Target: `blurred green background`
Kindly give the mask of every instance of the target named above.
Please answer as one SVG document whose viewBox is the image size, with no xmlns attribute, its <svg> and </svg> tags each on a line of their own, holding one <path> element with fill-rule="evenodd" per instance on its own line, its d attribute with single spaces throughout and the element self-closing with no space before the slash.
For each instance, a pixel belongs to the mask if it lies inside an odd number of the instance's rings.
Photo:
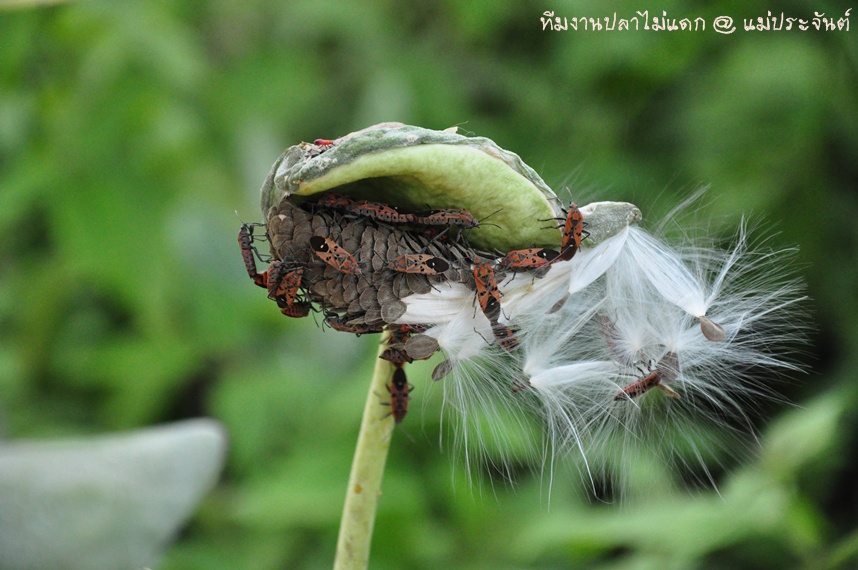
<svg viewBox="0 0 858 570">
<path fill-rule="evenodd" d="M 210 1 L 86 2 L 0 12 L 0 434 L 6 438 L 49 438 L 120 430 L 201 415 L 219 418 L 229 429 L 232 451 L 221 483 L 166 555 L 163 569 L 330 568 L 351 456 L 377 340 L 323 331 L 313 319 L 285 320 L 244 272 L 235 238 L 240 221 L 259 221 L 258 190 L 276 156 L 293 143 L 337 136 L 385 120 L 441 129 L 456 124 L 519 154 L 555 188 L 569 187 L 579 204 L 595 199 L 633 200 L 653 221 L 702 184 L 711 184 L 706 213 L 727 223 L 715 226 L 726 238 L 745 212 L 774 223 L 774 246 L 799 245 L 811 296 L 815 331 L 800 357 L 813 371 L 776 388 L 798 406 L 764 404 L 759 450 L 740 463 L 725 457 L 714 472 L 719 490 L 675 491 L 667 472 L 639 486 L 628 503 L 592 498 L 574 467 L 555 474 L 549 509 L 547 480 L 524 463 L 515 488 L 476 471 L 473 486 L 453 450 L 439 446 L 440 391 L 428 385 L 432 363 L 409 367 L 415 390 L 412 412 L 393 440 L 372 552 L 371 568 L 855 568 L 858 549 L 858 416 L 858 303 L 858 13 L 852 13 L 851 31 L 743 32 L 741 19 L 767 15 L 843 17 L 848 3 L 786 1 L 755 8 L 736 1 L 650 5 L 651 14 L 707 19 L 706 32 L 543 32 L 539 17 L 549 8 L 562 17 L 630 17 L 645 5 L 504 0 L 406 2 Z M 710 22 L 722 14 L 738 20 L 733 35 L 715 33 Z"/>
</svg>

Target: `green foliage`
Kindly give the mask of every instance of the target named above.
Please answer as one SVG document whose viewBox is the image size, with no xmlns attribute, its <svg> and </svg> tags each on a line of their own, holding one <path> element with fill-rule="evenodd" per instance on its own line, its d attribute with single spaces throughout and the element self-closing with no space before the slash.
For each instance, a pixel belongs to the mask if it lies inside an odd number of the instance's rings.
<svg viewBox="0 0 858 570">
<path fill-rule="evenodd" d="M 474 486 L 451 450 L 438 451 L 440 390 L 430 389 L 431 364 L 408 369 L 415 388 L 412 412 L 394 436 L 373 548 L 373 568 L 703 568 L 848 567 L 857 558 L 854 487 L 858 352 L 856 183 L 858 179 L 858 47 L 851 32 L 743 32 L 740 19 L 766 14 L 734 2 L 672 3 L 670 17 L 732 15 L 739 29 L 732 35 L 704 32 L 543 32 L 539 19 L 546 6 L 531 2 L 219 2 L 85 2 L 0 13 L 0 405 L 0 432 L 13 439 L 102 432 L 206 414 L 225 422 L 232 440 L 227 473 L 163 563 L 164 569 L 330 567 L 354 441 L 375 349 L 374 340 L 323 331 L 311 320 L 286 320 L 245 276 L 235 239 L 240 221 L 259 221 L 258 188 L 279 152 L 302 139 L 332 138 L 377 122 L 394 120 L 438 129 L 457 124 L 520 155 L 558 190 L 567 184 L 580 205 L 592 199 L 630 200 L 654 221 L 700 183 L 712 184 L 708 213 L 734 227 L 743 211 L 775 221 L 775 245 L 800 244 L 820 334 L 804 350 L 816 373 L 804 383 L 779 386 L 800 408 L 767 407 L 778 420 L 762 432 L 760 456 L 716 472 L 720 493 L 673 494 L 660 466 L 630 466 L 640 478 L 626 506 L 592 501 L 575 467 L 555 472 L 548 506 L 548 477 L 524 459 L 515 488 L 476 472 Z M 840 17 L 844 9 L 831 3 L 795 2 L 767 9 L 809 19 L 815 10 Z M 557 5 L 558 16 L 611 16 L 601 3 Z M 617 8 L 618 16 L 630 17 L 637 8 Z"/>
</svg>

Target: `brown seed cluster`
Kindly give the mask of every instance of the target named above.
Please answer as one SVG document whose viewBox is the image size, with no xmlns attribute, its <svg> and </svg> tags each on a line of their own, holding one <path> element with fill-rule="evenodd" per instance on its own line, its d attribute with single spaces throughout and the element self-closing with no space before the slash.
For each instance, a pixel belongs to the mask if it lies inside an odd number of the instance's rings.
<svg viewBox="0 0 858 570">
<path fill-rule="evenodd" d="M 337 330 L 357 334 L 375 333 L 397 324 L 424 326 L 431 323 L 397 323 L 408 309 L 402 299 L 415 294 L 425 294 L 445 281 L 461 283 L 475 291 L 475 300 L 491 324 L 495 339 L 502 348 L 510 352 L 519 345 L 514 330 L 499 323 L 502 299 L 497 284 L 504 271 L 530 270 L 536 278 L 543 276 L 555 261 L 569 259 L 577 250 L 584 234 L 583 218 L 575 204 L 571 204 L 563 226 L 561 250 L 534 248 L 511 251 L 501 258 L 472 248 L 467 241 L 467 232 L 480 224 L 468 211 L 459 209 L 444 209 L 413 213 L 401 212 L 394 206 L 327 192 L 299 204 L 286 196 L 268 211 L 265 233 L 274 259 L 266 272 L 256 273 L 253 229 L 257 224 L 243 225 L 238 238 L 247 272 L 257 285 L 265 287 L 284 315 L 297 318 L 306 317 L 316 303 L 324 313 L 326 324 Z M 404 347 L 387 352 L 412 359 L 428 358 L 437 348 L 437 342 L 430 352 L 427 339 L 410 339 L 411 331 L 394 342 Z M 401 356 L 394 356 L 390 361 L 401 360 Z"/>
<path fill-rule="evenodd" d="M 272 255 L 288 265 L 304 268 L 302 286 L 309 300 L 319 305 L 344 331 L 350 326 L 361 327 L 360 332 L 368 332 L 364 327 L 376 327 L 380 331 L 385 325 L 395 323 L 404 313 L 407 307 L 400 299 L 416 293 L 428 293 L 434 286 L 447 280 L 474 285 L 470 265 L 475 254 L 464 239 L 431 239 L 417 229 L 387 224 L 366 216 L 354 215 L 309 203 L 302 207 L 285 198 L 268 212 L 267 229 Z M 359 272 L 346 272 L 319 256 L 310 243 L 315 237 L 327 238 L 355 260 Z M 397 263 L 401 264 L 403 256 L 418 254 L 443 261 L 446 270 L 435 274 L 435 270 L 422 272 L 395 270 Z"/>
<path fill-rule="evenodd" d="M 389 386 L 391 410 L 398 424 L 406 416 L 409 389 L 403 368 L 406 363 L 431 357 L 440 348 L 436 339 L 422 333 L 434 323 L 399 323 L 407 308 L 402 299 L 415 294 L 424 294 L 446 282 L 462 283 L 475 292 L 475 302 L 489 321 L 497 344 L 510 353 L 519 346 L 514 329 L 500 323 L 502 296 L 496 284 L 505 271 L 531 270 L 536 278 L 545 274 L 555 260 L 571 258 L 580 243 L 582 218 L 573 203 L 563 233 L 561 251 L 539 248 L 512 251 L 501 257 L 473 249 L 467 242 L 467 232 L 480 224 L 467 210 L 445 209 L 409 213 L 385 204 L 327 193 L 300 203 L 286 196 L 268 211 L 265 227 L 273 260 L 265 272 L 257 273 L 254 255 L 259 256 L 253 231 L 260 224 L 242 225 L 238 240 L 247 272 L 257 286 L 265 287 L 284 315 L 295 318 L 308 317 L 315 303 L 324 314 L 324 323 L 334 329 L 359 335 L 390 330 L 388 345 L 380 357 L 396 366 L 394 380 Z M 447 360 L 432 373 L 437 381 L 450 371 L 452 364 Z M 569 228 L 572 216 L 579 225 Z"/>
</svg>

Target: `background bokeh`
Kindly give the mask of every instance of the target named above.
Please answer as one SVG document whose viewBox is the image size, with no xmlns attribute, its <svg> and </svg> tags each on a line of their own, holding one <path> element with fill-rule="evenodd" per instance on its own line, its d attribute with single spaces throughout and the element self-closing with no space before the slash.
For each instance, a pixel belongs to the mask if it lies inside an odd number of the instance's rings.
<svg viewBox="0 0 858 570">
<path fill-rule="evenodd" d="M 792 404 L 764 404 L 758 451 L 714 470 L 719 489 L 673 492 L 674 481 L 655 482 L 626 503 L 591 496 L 574 467 L 554 475 L 550 505 L 546 477 L 525 464 L 514 488 L 481 471 L 467 473 L 450 448 L 439 447 L 440 393 L 428 385 L 433 362 L 408 369 L 415 388 L 412 412 L 393 439 L 372 553 L 372 568 L 830 568 L 858 565 L 858 461 L 856 457 L 858 373 L 858 12 L 851 15 L 851 31 L 745 32 L 741 19 L 774 13 L 811 19 L 815 11 L 841 19 L 849 3 L 795 0 L 756 7 L 724 0 L 701 7 L 685 0 L 649 7 L 653 14 L 707 19 L 707 30 L 692 32 L 543 32 L 539 17 L 549 8 L 561 17 L 630 17 L 645 5 L 505 0 L 405 2 L 229 0 L 172 2 L 94 1 L 0 12 L 0 433 L 5 438 L 50 438 L 120 430 L 200 415 L 215 417 L 228 427 L 232 447 L 223 479 L 164 558 L 163 569 L 324 568 L 331 564 L 356 432 L 375 351 L 375 339 L 323 331 L 313 319 L 286 320 L 245 275 L 235 238 L 240 221 L 259 221 L 258 190 L 276 156 L 293 143 L 337 136 L 385 120 L 441 129 L 456 124 L 517 153 L 555 188 L 569 187 L 579 204 L 594 199 L 632 200 L 654 221 L 700 185 L 711 184 L 705 214 L 726 239 L 745 213 L 769 222 L 774 246 L 798 245 L 813 305 L 811 338 L 799 357 L 812 372 L 776 387 Z M 715 33 L 710 22 L 719 15 L 733 16 L 739 29 L 730 35 Z"/>
</svg>

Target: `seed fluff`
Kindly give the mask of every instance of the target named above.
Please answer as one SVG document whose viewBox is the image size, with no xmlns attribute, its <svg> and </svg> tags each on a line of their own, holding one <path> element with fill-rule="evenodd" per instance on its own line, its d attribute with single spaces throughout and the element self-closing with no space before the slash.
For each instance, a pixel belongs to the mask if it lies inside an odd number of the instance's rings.
<svg viewBox="0 0 858 570">
<path fill-rule="evenodd" d="M 455 417 L 452 441 L 462 449 L 470 467 L 478 460 L 492 464 L 493 470 L 509 474 L 527 440 L 552 474 L 558 457 L 573 457 L 592 485 L 607 478 L 622 492 L 637 485 L 626 466 L 632 461 L 664 462 L 678 466 L 709 485 L 715 481 L 707 466 L 724 452 L 737 452 L 736 442 L 754 441 L 752 413 L 762 401 L 779 397 L 764 381 L 803 371 L 795 359 L 795 346 L 802 342 L 806 333 L 803 285 L 795 274 L 795 249 L 771 250 L 765 238 L 755 238 L 743 219 L 730 248 L 720 249 L 686 231 L 675 243 L 637 226 L 639 213 L 584 246 L 572 260 L 553 263 L 544 275 L 509 271 L 498 283 L 502 298 L 501 322 L 515 330 L 521 346 L 510 356 L 494 342 L 489 321 L 475 306 L 474 292 L 461 284 L 442 284 L 431 291 L 402 299 L 407 308 L 402 321 L 418 319 L 437 324 L 426 333 L 436 338 L 447 359 L 441 368 L 445 410 Z M 540 420 L 541 436 L 534 433 L 533 418 Z"/>
</svg>

